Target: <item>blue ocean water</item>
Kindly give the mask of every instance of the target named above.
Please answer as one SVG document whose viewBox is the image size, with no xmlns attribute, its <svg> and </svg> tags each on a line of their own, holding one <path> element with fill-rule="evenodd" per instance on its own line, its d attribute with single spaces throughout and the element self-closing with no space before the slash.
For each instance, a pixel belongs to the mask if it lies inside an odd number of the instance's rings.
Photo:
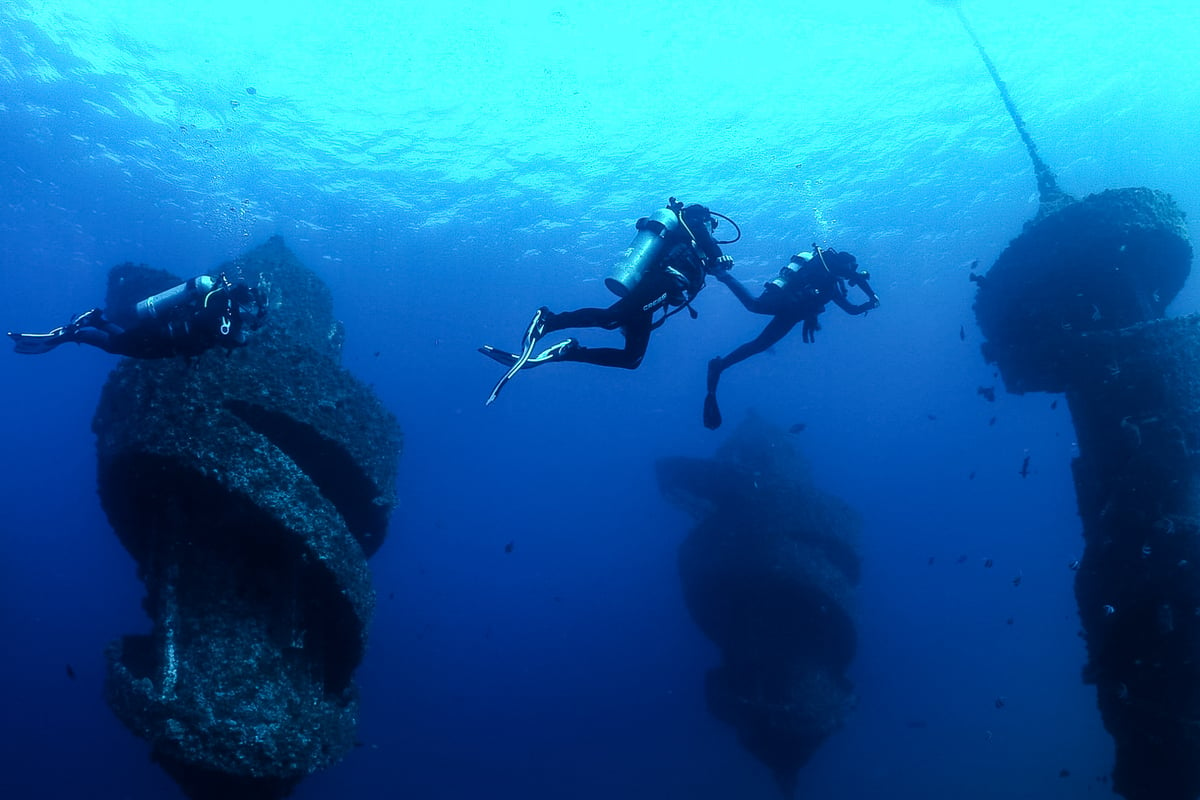
<svg viewBox="0 0 1200 800">
<path fill-rule="evenodd" d="M 1068 565 L 1082 551 L 1069 468 L 1075 445 L 1065 405 L 1046 395 L 1009 396 L 979 354 L 968 265 L 986 268 L 1037 209 L 1033 170 L 978 56 L 951 12 L 925 1 L 856 0 L 814 8 L 773 1 L 652 7 L 632 2 L 415 3 L 213 2 L 174 9 L 144 0 L 11 0 L 0 9 L 0 327 L 44 331 L 101 302 L 107 269 L 125 260 L 196 275 L 278 235 L 330 285 L 348 332 L 344 364 L 375 389 L 406 431 L 397 509 L 386 545 L 371 561 L 379 602 L 362 668 L 361 748 L 296 790 L 296 798 L 775 798 L 771 777 L 704 708 L 703 674 L 718 658 L 683 608 L 675 552 L 692 522 L 658 494 L 652 466 L 659 456 L 710 455 L 748 409 L 784 426 L 805 423 L 797 437 L 819 485 L 863 514 L 856 712 L 801 773 L 799 797 L 1083 798 L 1106 795 L 1113 748 L 1080 673 L 1084 658 Z M 114 356 L 67 346 L 40 358 L 0 355 L 0 438 L 6 456 L 0 490 L 0 620 L 7 640 L 0 792 L 5 798 L 169 798 L 182 796 L 103 703 L 104 646 L 117 635 L 147 630 L 140 581 L 98 505 L 91 415 Z M 1076 195 L 1143 184 L 1170 192 L 1187 213 L 1200 209 L 1195 114 L 1200 10 L 1180 0 L 972 1 L 966 7 L 1063 189 Z M 634 373 L 569 364 L 523 373 L 492 408 L 482 405 L 498 370 L 474 351 L 482 343 L 516 347 L 533 308 L 608 304 L 601 280 L 642 217 L 672 196 L 707 204 L 739 222 L 745 236 L 727 249 L 741 278 L 756 286 L 811 242 L 852 251 L 871 272 L 884 306 L 863 318 L 830 311 L 814 345 L 794 337 L 726 374 L 721 388 L 726 427 L 715 434 L 700 426 L 705 363 L 762 328 L 719 284 L 655 335 L 643 365 Z M 1198 310 L 1194 283 L 1174 302 L 1173 315 Z"/>
</svg>

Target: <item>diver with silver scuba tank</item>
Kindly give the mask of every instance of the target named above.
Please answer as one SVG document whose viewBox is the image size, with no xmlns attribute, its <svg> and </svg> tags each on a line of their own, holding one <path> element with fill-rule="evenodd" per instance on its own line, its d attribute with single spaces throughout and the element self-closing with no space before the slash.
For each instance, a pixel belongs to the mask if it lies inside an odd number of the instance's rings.
<svg viewBox="0 0 1200 800">
<path fill-rule="evenodd" d="M 485 344 L 479 351 L 508 368 L 485 403 L 491 405 L 508 381 L 521 369 L 552 362 L 576 362 L 629 369 L 637 368 L 644 357 L 652 331 L 685 307 L 694 319 L 697 315 L 690 303 L 704 286 L 706 275 L 729 270 L 733 259 L 723 254 L 720 245 L 735 242 L 741 235 L 734 221 L 699 204 L 686 205 L 671 197 L 666 207 L 636 221 L 637 233 L 604 283 L 619 299 L 607 308 L 588 308 L 556 313 L 543 306 L 537 310 L 526 329 L 520 353 L 510 353 Z M 621 331 L 625 341 L 624 348 L 587 348 L 571 337 L 533 354 L 539 341 L 548 333 L 571 328 L 598 328 Z M 713 237 L 718 217 L 732 223 L 737 234 L 732 240 L 718 241 Z"/>
<path fill-rule="evenodd" d="M 13 339 L 15 352 L 25 354 L 43 354 L 66 342 L 90 345 L 113 354 L 137 358 L 165 358 L 178 355 L 193 356 L 218 345 L 231 349 L 245 344 L 251 332 L 260 327 L 267 313 L 270 289 L 261 275 L 257 286 L 251 287 L 243 280 L 232 282 L 225 273 L 215 276 L 201 275 L 137 302 L 133 309 L 122 309 L 117 315 L 128 322 L 122 325 L 106 315 L 104 310 L 95 308 L 74 317 L 70 323 L 43 334 L 7 333 Z"/>
<path fill-rule="evenodd" d="M 829 249 L 823 250 L 813 243 L 813 252 L 793 255 L 777 277 L 767 282 L 762 293 L 756 298 L 735 278 L 726 271 L 717 271 L 714 276 L 729 288 L 748 311 L 774 317 L 756 338 L 738 347 L 727 356 L 714 358 L 709 362 L 703 416 L 705 427 L 717 429 L 722 421 L 716 397 L 717 384 L 724 370 L 772 346 L 789 333 L 796 324 L 802 324 L 802 338 L 805 343 L 815 342 L 815 332 L 820 329 L 818 318 L 830 301 L 850 315 L 860 315 L 879 307 L 879 299 L 869 284 L 870 274 L 860 269 L 853 254 Z M 850 303 L 847 287 L 860 289 L 866 296 L 866 302 L 859 304 Z"/>
</svg>

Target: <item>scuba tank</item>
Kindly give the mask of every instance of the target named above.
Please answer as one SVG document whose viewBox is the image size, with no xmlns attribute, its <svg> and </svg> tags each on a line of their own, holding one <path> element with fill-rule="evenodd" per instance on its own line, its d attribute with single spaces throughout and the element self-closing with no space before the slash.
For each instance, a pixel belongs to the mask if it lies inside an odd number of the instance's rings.
<svg viewBox="0 0 1200 800">
<path fill-rule="evenodd" d="M 137 303 L 135 310 L 139 321 L 157 319 L 196 299 L 202 298 L 214 289 L 216 284 L 213 278 L 207 275 L 200 275 L 172 288 L 147 298 Z"/>
<path fill-rule="evenodd" d="M 812 253 L 804 252 L 792 256 L 787 264 L 781 268 L 778 276 L 767 283 L 780 289 L 784 289 L 798 279 L 802 270 L 811 265 L 814 257 Z"/>
<path fill-rule="evenodd" d="M 622 254 L 614 268 L 613 275 L 605 279 L 605 286 L 620 298 L 628 297 L 641 281 L 647 270 L 657 262 L 682 226 L 677 214 L 672 208 L 661 208 L 648 217 L 641 218 L 636 222 L 637 233 L 630 245 Z"/>
</svg>

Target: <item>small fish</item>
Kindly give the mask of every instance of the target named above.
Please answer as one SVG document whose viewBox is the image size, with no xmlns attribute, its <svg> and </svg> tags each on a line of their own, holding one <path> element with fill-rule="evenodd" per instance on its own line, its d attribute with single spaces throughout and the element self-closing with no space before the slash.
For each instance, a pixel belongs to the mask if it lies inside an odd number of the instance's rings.
<svg viewBox="0 0 1200 800">
<path fill-rule="evenodd" d="M 977 394 L 983 397 L 989 402 L 995 402 L 995 386 L 979 386 L 977 389 Z"/>
<path fill-rule="evenodd" d="M 377 358 L 380 357 L 381 353 L 381 351 L 375 351 L 373 355 Z"/>
<path fill-rule="evenodd" d="M 248 87 L 247 86 L 245 90 L 248 95 L 255 95 L 256 93 L 256 88 L 252 86 Z"/>
<path fill-rule="evenodd" d="M 994 702 L 995 708 L 998 709 L 1003 709 L 1006 705 L 1006 697 L 997 697 Z"/>
<path fill-rule="evenodd" d="M 967 554 L 962 554 L 957 558 L 955 563 L 960 565 L 965 563 L 969 560 Z"/>
<path fill-rule="evenodd" d="M 998 418 L 996 416 L 992 416 L 989 420 L 988 424 L 989 426 L 990 427 L 995 425 L 997 421 Z"/>
<path fill-rule="evenodd" d="M 507 542 L 504 548 L 504 552 L 507 554 L 511 554 L 514 550 L 515 546 L 515 541 L 511 540 Z"/>
<path fill-rule="evenodd" d="M 1072 571 L 1077 571 L 1080 567 L 1080 561 L 1077 559 L 1071 560 L 1068 564 L 1069 569 Z"/>
<path fill-rule="evenodd" d="M 965 327 L 960 324 L 960 332 L 959 330 L 960 341 L 965 341 L 966 336 L 965 335 Z"/>
<path fill-rule="evenodd" d="M 968 265 L 969 270 L 974 270 L 978 267 L 979 263 L 979 259 L 973 259 Z"/>
<path fill-rule="evenodd" d="M 395 592 L 393 591 L 394 592 L 389 592 L 388 599 L 390 600 L 394 600 L 395 598 Z"/>
<path fill-rule="evenodd" d="M 927 564 L 930 566 L 934 565 L 935 561 L 935 557 L 933 556 L 929 556 Z"/>
<path fill-rule="evenodd" d="M 984 567 L 989 568 L 993 567 L 994 563 L 992 557 L 987 557 L 984 561 Z"/>
<path fill-rule="evenodd" d="M 1018 474 L 1024 479 L 1028 476 L 1030 472 L 1029 467 L 1030 459 L 1030 455 L 1026 454 L 1023 459 L 1022 465 L 1020 470 Z"/>
<path fill-rule="evenodd" d="M 976 475 L 976 470 L 975 472 L 974 470 L 969 473 L 968 478 L 970 480 L 974 480 L 974 479 Z"/>
<path fill-rule="evenodd" d="M 792 434 L 797 434 L 803 432 L 806 428 L 806 423 L 799 422 L 792 425 L 787 431 Z"/>
<path fill-rule="evenodd" d="M 1110 604 L 1106 604 L 1102 606 L 1103 613 L 1107 616 L 1111 616 L 1115 614 L 1116 610 L 1114 606 Z"/>
<path fill-rule="evenodd" d="M 1050 405 L 1050 410 L 1055 410 L 1057 407 L 1057 400 L 1054 400 Z"/>
<path fill-rule="evenodd" d="M 1059 775 L 1060 778 L 1065 778 L 1069 777 L 1071 773 L 1068 769 L 1064 768 L 1060 770 Z"/>
<path fill-rule="evenodd" d="M 1017 575 L 1011 581 L 1014 588 L 1020 587 L 1023 579 L 1022 575 Z"/>
<path fill-rule="evenodd" d="M 65 665 L 65 669 L 67 677 L 72 680 L 75 680 L 77 676 L 75 671 L 72 665 L 68 663 Z"/>
<path fill-rule="evenodd" d="M 1009 616 L 1006 620 L 1006 624 L 1010 626 L 1014 624 L 1014 618 Z"/>
<path fill-rule="evenodd" d="M 926 414 L 926 418 L 931 421 L 933 421 L 937 420 L 937 416 L 933 414 Z"/>
</svg>

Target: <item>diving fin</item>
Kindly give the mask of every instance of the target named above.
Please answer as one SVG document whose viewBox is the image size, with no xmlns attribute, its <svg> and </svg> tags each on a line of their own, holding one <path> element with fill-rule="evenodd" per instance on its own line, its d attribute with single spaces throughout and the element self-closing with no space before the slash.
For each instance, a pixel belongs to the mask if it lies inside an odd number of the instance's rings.
<svg viewBox="0 0 1200 800">
<path fill-rule="evenodd" d="M 512 366 L 520 357 L 516 354 L 498 349 L 490 345 L 485 345 L 478 348 L 478 352 L 507 367 Z"/>
<path fill-rule="evenodd" d="M 64 328 L 58 328 L 46 334 L 7 333 L 14 342 L 14 352 L 21 354 L 41 354 L 49 352 L 60 344 L 68 340 Z"/>
<path fill-rule="evenodd" d="M 517 374 L 530 358 L 536 345 L 543 328 L 543 319 L 546 309 L 539 308 L 530 323 L 523 337 L 523 350 L 510 364 L 510 368 L 496 384 L 484 404 L 489 406 L 494 402 L 505 385 Z M 489 346 L 479 349 L 485 354 L 505 364 L 504 355 L 510 355 Z"/>
<path fill-rule="evenodd" d="M 491 405 L 504 387 L 520 370 L 528 365 L 535 365 L 553 360 L 579 345 L 573 338 L 552 346 L 535 357 L 532 354 L 539 340 L 545 334 L 546 322 L 551 315 L 548 308 L 543 306 L 536 311 L 523 336 L 523 348 L 520 354 L 516 355 L 499 350 L 489 345 L 479 348 L 479 352 L 499 362 L 510 366 L 509 371 L 497 382 L 484 405 Z"/>
<path fill-rule="evenodd" d="M 705 397 L 703 411 L 703 420 L 704 426 L 710 430 L 715 430 L 720 427 L 722 423 L 722 419 L 715 392 L 708 392 Z"/>
<path fill-rule="evenodd" d="M 497 382 L 489 396 L 485 402 L 485 405 L 491 405 L 497 398 L 499 394 L 504 387 L 525 365 L 529 359 L 536 344 L 536 338 L 529 341 L 525 350 L 518 356 L 504 376 Z"/>
<path fill-rule="evenodd" d="M 577 340 L 573 338 L 569 338 L 547 348 L 537 355 L 528 359 L 525 366 L 530 367 L 549 362 L 562 359 L 569 354 L 581 349 Z"/>
</svg>

